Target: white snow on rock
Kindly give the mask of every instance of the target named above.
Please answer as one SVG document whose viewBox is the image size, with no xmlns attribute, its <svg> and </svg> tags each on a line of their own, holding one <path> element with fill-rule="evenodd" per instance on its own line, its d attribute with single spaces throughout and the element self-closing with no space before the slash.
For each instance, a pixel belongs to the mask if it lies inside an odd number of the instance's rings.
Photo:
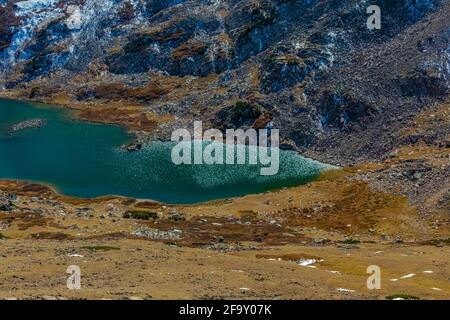
<svg viewBox="0 0 450 320">
<path fill-rule="evenodd" d="M 62 9 L 55 7 L 59 0 L 29 0 L 15 3 L 15 15 L 22 17 L 24 22 L 19 26 L 19 30 L 15 33 L 10 46 L 7 52 L 8 56 L 4 64 L 11 66 L 28 57 L 21 51 L 26 43 L 31 40 L 33 33 L 40 28 L 62 15 Z"/>
<path fill-rule="evenodd" d="M 338 289 L 335 290 L 342 293 L 353 293 L 356 291 L 354 290 L 342 288 L 338 288 Z"/>
<path fill-rule="evenodd" d="M 318 261 L 315 259 L 307 259 L 303 260 L 300 260 L 299 263 L 300 266 L 306 266 L 304 267 L 309 266 L 314 264 Z"/>
<path fill-rule="evenodd" d="M 316 267 L 312 265 L 315 264 L 319 262 L 323 262 L 323 259 L 319 260 L 313 259 L 300 259 L 298 263 L 301 266 L 313 268 L 315 268 Z"/>
<path fill-rule="evenodd" d="M 48 8 L 53 6 L 60 0 L 27 0 L 29 1 L 24 1 L 18 2 L 14 5 L 19 9 L 19 14 L 24 13 L 26 13 L 32 11 L 40 10 Z"/>
</svg>

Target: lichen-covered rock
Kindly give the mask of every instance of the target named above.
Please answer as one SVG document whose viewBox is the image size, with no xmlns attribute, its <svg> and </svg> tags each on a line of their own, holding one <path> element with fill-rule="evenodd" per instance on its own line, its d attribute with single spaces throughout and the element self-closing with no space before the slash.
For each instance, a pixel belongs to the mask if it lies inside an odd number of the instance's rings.
<svg viewBox="0 0 450 320">
<path fill-rule="evenodd" d="M 321 123 L 323 127 L 355 129 L 355 127 L 362 128 L 377 116 L 378 110 L 373 106 L 355 97 L 350 91 L 343 94 L 332 92 L 326 92 L 322 98 L 319 108 L 321 115 Z"/>
<path fill-rule="evenodd" d="M 47 120 L 43 119 L 30 119 L 32 120 L 28 120 L 22 121 L 13 125 L 8 129 L 8 133 L 11 134 L 27 129 L 34 128 L 40 128 L 46 125 L 47 124 Z"/>
<path fill-rule="evenodd" d="M 224 130 L 228 128 L 247 128 L 252 127 L 255 122 L 263 115 L 264 110 L 261 106 L 244 101 L 238 101 L 235 105 L 228 107 L 224 108 L 219 112 L 216 115 L 214 122 L 214 127 Z"/>
<path fill-rule="evenodd" d="M 0 211 L 8 212 L 12 210 L 14 206 L 13 201 L 15 201 L 17 197 L 15 194 L 11 193 L 0 192 Z"/>
</svg>

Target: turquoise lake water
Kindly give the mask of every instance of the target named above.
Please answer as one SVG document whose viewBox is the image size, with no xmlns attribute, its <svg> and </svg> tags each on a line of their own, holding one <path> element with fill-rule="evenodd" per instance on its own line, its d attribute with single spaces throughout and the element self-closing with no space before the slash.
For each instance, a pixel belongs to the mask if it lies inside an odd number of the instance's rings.
<svg viewBox="0 0 450 320">
<path fill-rule="evenodd" d="M 132 137 L 128 135 L 124 129 L 116 126 L 96 124 L 74 120 L 70 111 L 54 107 L 0 99 L 0 179 L 24 180 L 49 184 L 59 192 L 66 195 L 89 198 L 107 195 L 119 195 L 142 199 L 151 199 L 168 203 L 193 203 L 257 193 L 289 186 L 297 185 L 314 179 L 330 166 L 305 158 L 292 151 L 282 151 L 280 155 L 280 169 L 278 174 L 273 176 L 260 176 L 260 165 L 174 165 L 171 160 L 171 150 L 175 144 L 171 142 L 155 142 L 145 146 L 141 151 L 131 153 L 120 149 L 121 145 L 132 141 Z M 11 135 L 7 132 L 10 127 L 19 122 L 33 119 L 44 119 L 48 121 L 44 127 L 24 129 Z"/>
</svg>

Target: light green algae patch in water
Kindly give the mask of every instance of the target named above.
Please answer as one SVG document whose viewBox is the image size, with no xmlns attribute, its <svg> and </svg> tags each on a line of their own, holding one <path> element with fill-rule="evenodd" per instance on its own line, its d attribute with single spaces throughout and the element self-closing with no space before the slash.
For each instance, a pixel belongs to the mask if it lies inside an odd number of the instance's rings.
<svg viewBox="0 0 450 320">
<path fill-rule="evenodd" d="M 73 120 L 69 111 L 58 108 L 8 100 L 0 100 L 0 179 L 23 180 L 52 184 L 61 194 L 89 198 L 107 195 L 118 195 L 144 199 L 150 199 L 170 203 L 194 203 L 204 201 L 252 194 L 299 184 L 314 180 L 321 172 L 334 167 L 305 158 L 292 151 L 280 151 L 280 172 L 273 176 L 260 176 L 261 165 L 174 165 L 171 160 L 172 142 L 153 142 L 137 152 L 121 151 L 120 146 L 132 140 L 124 129 L 116 126 L 95 124 Z M 42 119 L 48 122 L 43 128 L 29 128 L 9 135 L 6 130 L 19 122 L 33 119 Z"/>
</svg>

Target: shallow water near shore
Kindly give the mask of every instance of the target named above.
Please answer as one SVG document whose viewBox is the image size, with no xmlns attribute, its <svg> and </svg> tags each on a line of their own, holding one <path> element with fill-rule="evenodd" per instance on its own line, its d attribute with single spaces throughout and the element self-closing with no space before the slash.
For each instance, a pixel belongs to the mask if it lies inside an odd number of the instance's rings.
<svg viewBox="0 0 450 320">
<path fill-rule="evenodd" d="M 260 176 L 261 165 L 174 165 L 171 160 L 171 150 L 175 144 L 171 142 L 153 142 L 137 152 L 128 152 L 120 149 L 121 145 L 131 142 L 132 138 L 122 127 L 97 124 L 73 120 L 71 111 L 59 108 L 9 100 L 0 100 L 0 179 L 24 180 L 49 184 L 65 195 L 87 198 L 109 195 L 117 195 L 143 199 L 151 199 L 168 203 L 193 203 L 257 193 L 305 183 L 316 178 L 331 166 L 305 158 L 292 151 L 280 151 L 280 170 L 276 176 Z M 28 128 L 8 135 L 8 128 L 20 122 L 34 119 L 46 120 L 46 125 L 41 128 Z"/>
</svg>

